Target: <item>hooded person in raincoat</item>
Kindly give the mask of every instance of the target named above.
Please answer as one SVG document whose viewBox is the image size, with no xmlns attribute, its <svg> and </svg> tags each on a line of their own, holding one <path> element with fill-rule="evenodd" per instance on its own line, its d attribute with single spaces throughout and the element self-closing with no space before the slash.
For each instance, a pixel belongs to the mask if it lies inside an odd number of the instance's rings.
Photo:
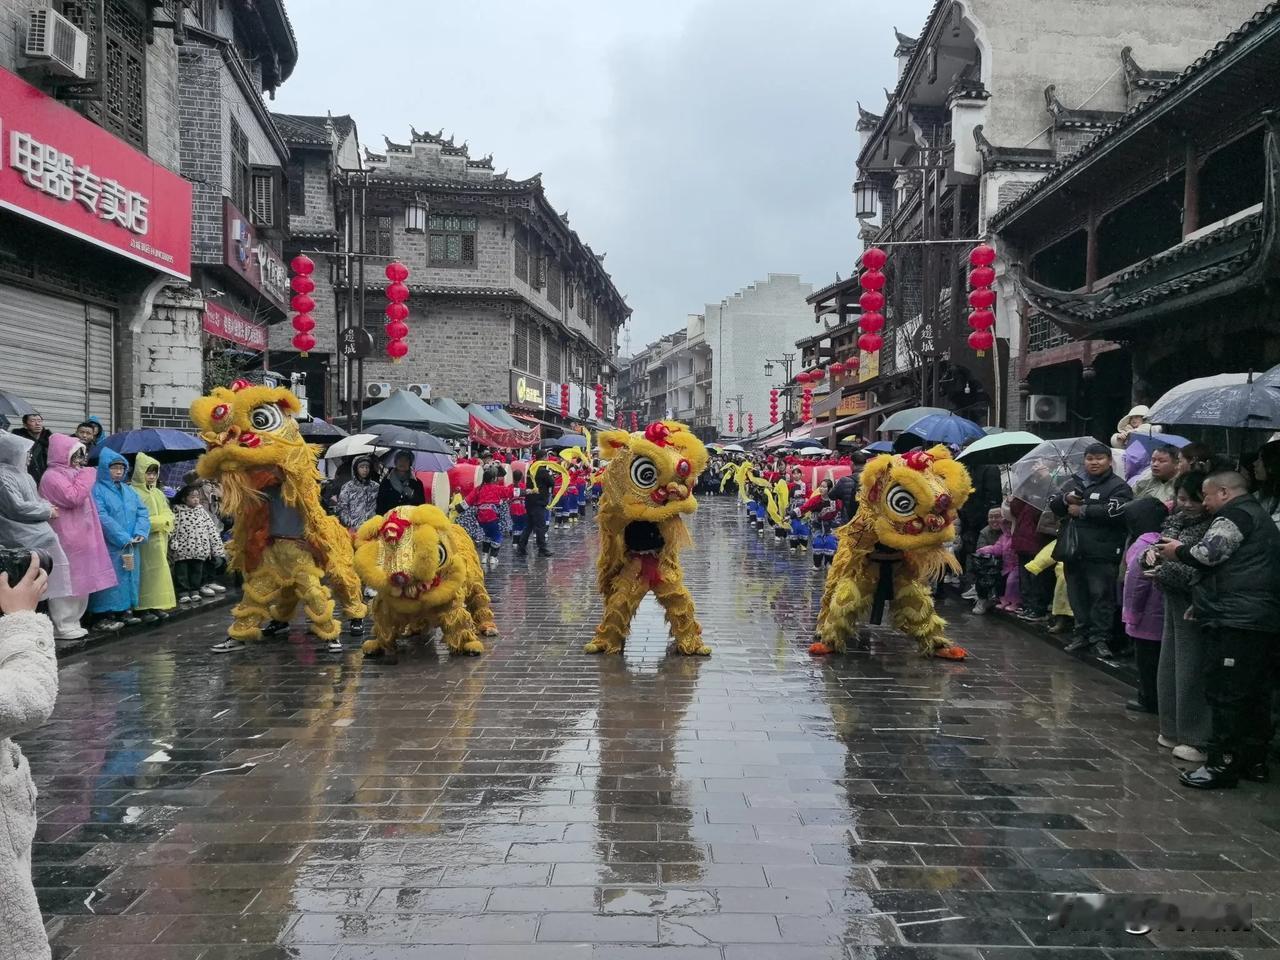
<svg viewBox="0 0 1280 960">
<path fill-rule="evenodd" d="M 49 521 L 58 514 L 57 509 L 40 497 L 35 480 L 28 471 L 28 461 L 33 441 L 15 434 L 0 434 L 0 546 L 42 551 L 52 558 L 53 564 L 48 583 L 47 599 L 62 598 L 72 595 L 72 584 L 68 560 Z"/>
<path fill-rule="evenodd" d="M 48 466 L 39 483 L 39 491 L 42 497 L 57 508 L 57 515 L 50 523 L 70 563 L 71 593 L 67 598 L 49 600 L 50 615 L 57 639 L 78 639 L 87 633 L 80 624 L 92 592 L 116 586 L 117 579 L 106 545 L 93 494 L 96 477 L 95 470 L 84 465 L 86 456 L 85 447 L 74 437 L 55 434 L 50 438 Z"/>
<path fill-rule="evenodd" d="M 131 485 L 149 515 L 150 529 L 147 540 L 138 547 L 140 574 L 139 597 L 135 607 L 145 621 L 161 618 L 178 605 L 168 560 L 169 537 L 174 528 L 175 518 L 168 499 L 158 484 L 160 464 L 146 453 L 140 452 L 136 455 Z"/>
<path fill-rule="evenodd" d="M 139 600 L 140 570 L 137 554 L 138 546 L 145 541 L 150 530 L 149 514 L 136 492 L 125 480 L 128 474 L 128 464 L 122 456 L 109 448 L 101 448 L 93 495 L 107 546 L 117 578 L 115 587 L 96 592 L 90 597 L 89 612 L 97 614 L 124 614 L 125 622 L 138 620 L 131 614 Z M 108 623 L 117 623 L 116 618 L 108 618 Z"/>
</svg>

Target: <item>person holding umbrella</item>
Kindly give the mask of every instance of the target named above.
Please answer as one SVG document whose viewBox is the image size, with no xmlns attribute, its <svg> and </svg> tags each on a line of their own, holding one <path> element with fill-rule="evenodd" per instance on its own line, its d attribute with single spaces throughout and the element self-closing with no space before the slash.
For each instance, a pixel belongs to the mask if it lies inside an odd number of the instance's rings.
<svg viewBox="0 0 1280 960">
<path fill-rule="evenodd" d="M 1071 476 L 1048 501 L 1049 509 L 1065 523 L 1059 538 L 1059 558 L 1064 562 L 1071 605 L 1076 614 L 1076 636 L 1065 648 L 1069 653 L 1093 647 L 1098 656 L 1112 657 L 1110 642 L 1116 607 L 1119 567 L 1126 544 L 1126 528 L 1122 510 L 1134 498 L 1131 488 L 1113 472 L 1111 449 L 1103 443 L 1094 442 L 1085 449 L 1083 470 Z"/>
<path fill-rule="evenodd" d="M 385 515 L 397 507 L 424 505 L 427 501 L 423 483 L 413 474 L 414 455 L 410 450 L 396 449 L 393 453 L 393 467 L 383 479 L 378 489 L 375 506 L 376 514 Z"/>
</svg>

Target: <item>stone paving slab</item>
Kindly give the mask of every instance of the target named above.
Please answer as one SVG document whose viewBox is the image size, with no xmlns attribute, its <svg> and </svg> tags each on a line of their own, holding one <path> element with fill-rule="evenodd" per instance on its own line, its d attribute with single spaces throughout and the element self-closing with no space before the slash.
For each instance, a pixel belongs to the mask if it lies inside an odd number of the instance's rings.
<svg viewBox="0 0 1280 960">
<path fill-rule="evenodd" d="M 23 740 L 41 793 L 34 875 L 57 957 L 183 960 L 435 960 L 630 960 L 809 960 L 1095 960 L 1280 957 L 1280 787 L 1251 785 L 1211 796 L 1184 792 L 1151 720 L 1124 711 L 1125 686 L 1011 626 L 943 607 L 973 657 L 962 663 L 923 661 L 891 630 L 870 629 L 867 649 L 817 662 L 806 653 L 822 581 L 809 564 L 749 531 L 732 501 L 704 501 L 685 568 L 714 657 L 704 660 L 668 656 L 662 611 L 646 600 L 623 658 L 599 659 L 579 652 L 594 626 L 594 531 L 589 523 L 553 531 L 554 560 L 503 560 L 489 578 L 502 635 L 483 658 L 454 659 L 428 645 L 410 648 L 395 665 L 364 663 L 356 649 L 332 656 L 302 632 L 227 659 L 206 651 L 225 626 L 225 610 L 210 611 L 64 661 L 59 706 L 50 724 Z M 1059 930 L 1047 921 L 1055 892 L 1236 896 L 1253 902 L 1255 929 L 1233 934 Z"/>
</svg>

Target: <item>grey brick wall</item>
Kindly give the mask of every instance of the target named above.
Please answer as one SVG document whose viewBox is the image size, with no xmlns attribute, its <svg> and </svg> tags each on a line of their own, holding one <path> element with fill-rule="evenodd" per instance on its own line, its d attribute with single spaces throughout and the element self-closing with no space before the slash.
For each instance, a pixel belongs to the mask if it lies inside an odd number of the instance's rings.
<svg viewBox="0 0 1280 960">
<path fill-rule="evenodd" d="M 147 47 L 147 134 L 148 152 L 152 158 L 169 169 L 176 171 L 180 170 L 180 134 L 178 72 L 178 49 L 165 31 L 159 31 L 156 42 Z"/>
<path fill-rule="evenodd" d="M 329 175 L 329 155 L 318 151 L 301 150 L 294 153 L 294 161 L 302 164 L 304 181 L 305 211 L 300 214 L 291 211 L 290 225 L 292 229 L 307 231 L 330 230 L 335 228 L 335 213 Z"/>
<path fill-rule="evenodd" d="M 222 261 L 222 201 L 225 179 L 222 154 L 227 136 L 223 118 L 220 78 L 222 67 L 221 58 L 216 50 L 188 43 L 179 52 L 179 118 L 181 173 L 192 182 L 193 193 L 192 254 L 196 263 L 213 263 Z"/>
</svg>

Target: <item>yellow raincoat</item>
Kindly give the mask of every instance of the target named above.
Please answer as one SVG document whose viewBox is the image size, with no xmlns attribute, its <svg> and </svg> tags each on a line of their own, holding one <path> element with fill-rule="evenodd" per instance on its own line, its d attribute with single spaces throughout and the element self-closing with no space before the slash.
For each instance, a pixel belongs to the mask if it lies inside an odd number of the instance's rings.
<svg viewBox="0 0 1280 960">
<path fill-rule="evenodd" d="M 1056 582 L 1051 613 L 1055 616 L 1063 616 L 1072 617 L 1073 613 L 1069 603 L 1066 584 L 1064 564 L 1053 561 L 1052 553 L 1056 544 L 1056 540 L 1046 545 L 1034 558 L 1025 565 L 1028 571 L 1038 575 L 1053 567 L 1056 574 Z"/>
<path fill-rule="evenodd" d="M 168 558 L 168 543 L 175 524 L 175 518 L 167 498 L 158 486 L 147 488 L 146 477 L 147 469 L 159 467 L 158 461 L 144 453 L 138 453 L 130 482 L 135 492 L 150 515 L 151 528 L 148 538 L 136 548 L 136 559 L 140 572 L 139 600 L 135 608 L 140 611 L 173 609 L 177 604 Z"/>
</svg>

